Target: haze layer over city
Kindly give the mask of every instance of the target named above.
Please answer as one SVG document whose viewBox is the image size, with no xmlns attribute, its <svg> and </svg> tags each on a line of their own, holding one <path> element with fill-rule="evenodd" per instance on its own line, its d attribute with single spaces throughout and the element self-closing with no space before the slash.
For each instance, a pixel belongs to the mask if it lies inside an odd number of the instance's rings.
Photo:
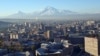
<svg viewBox="0 0 100 56">
<path fill-rule="evenodd" d="M 100 0 L 0 0 L 0 56 L 100 56 L 100 49 L 99 51 L 100 45 Z"/>
</svg>

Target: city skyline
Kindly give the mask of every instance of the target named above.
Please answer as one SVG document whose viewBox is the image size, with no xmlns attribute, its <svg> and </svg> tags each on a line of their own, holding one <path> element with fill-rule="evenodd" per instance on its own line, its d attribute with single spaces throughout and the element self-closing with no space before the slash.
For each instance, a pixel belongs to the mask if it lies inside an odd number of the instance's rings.
<svg viewBox="0 0 100 56">
<path fill-rule="evenodd" d="M 81 0 L 74 0 L 76 1 L 72 0 L 40 0 L 42 1 L 38 0 L 1 0 L 0 3 L 0 8 L 1 6 L 0 13 L 1 11 L 0 16 L 0 17 L 5 16 L 6 16 L 19 12 L 17 11 L 21 11 L 27 13 L 28 13 L 36 11 L 39 11 L 46 7 L 50 6 L 58 9 L 63 9 L 70 10 L 75 12 L 84 13 L 99 13 L 100 11 L 99 4 L 100 6 L 99 2 L 100 2 L 99 0 L 83 0 L 85 1 Z"/>
<path fill-rule="evenodd" d="M 100 41 L 100 0 L 0 0 L 0 56 L 100 56 L 100 49 L 99 51 L 100 43 L 99 45 Z"/>
</svg>

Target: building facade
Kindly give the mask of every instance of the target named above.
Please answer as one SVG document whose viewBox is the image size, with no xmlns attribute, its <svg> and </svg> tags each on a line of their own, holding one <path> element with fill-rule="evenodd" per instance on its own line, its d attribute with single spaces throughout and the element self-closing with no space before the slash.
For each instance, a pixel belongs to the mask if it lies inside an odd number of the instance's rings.
<svg viewBox="0 0 100 56">
<path fill-rule="evenodd" d="M 99 51 L 100 46 L 99 42 L 100 42 L 99 38 L 95 37 L 85 37 L 85 42 L 84 40 L 85 44 L 85 51 L 91 55 L 95 56 L 99 56 L 100 54 L 100 49 Z"/>
</svg>

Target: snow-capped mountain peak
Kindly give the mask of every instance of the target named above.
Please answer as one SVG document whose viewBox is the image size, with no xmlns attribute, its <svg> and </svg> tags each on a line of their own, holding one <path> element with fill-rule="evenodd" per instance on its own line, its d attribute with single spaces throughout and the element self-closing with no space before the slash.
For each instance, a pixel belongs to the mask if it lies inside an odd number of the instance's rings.
<svg viewBox="0 0 100 56">
<path fill-rule="evenodd" d="M 19 11 L 16 13 L 6 17 L 9 18 L 25 18 L 23 17 L 28 18 L 32 18 L 36 16 L 53 16 L 66 15 L 71 13 L 72 15 L 73 13 L 73 12 L 69 10 L 60 10 L 53 7 L 52 7 L 49 6 L 45 8 L 41 11 L 36 12 L 32 13 L 25 13 L 21 11 Z"/>
<path fill-rule="evenodd" d="M 58 14 L 59 13 L 58 9 L 57 9 L 53 7 L 47 7 L 42 11 L 41 11 L 40 15 L 51 15 Z"/>
<path fill-rule="evenodd" d="M 48 7 L 45 8 L 45 10 L 58 10 L 56 8 L 48 6 Z"/>
</svg>

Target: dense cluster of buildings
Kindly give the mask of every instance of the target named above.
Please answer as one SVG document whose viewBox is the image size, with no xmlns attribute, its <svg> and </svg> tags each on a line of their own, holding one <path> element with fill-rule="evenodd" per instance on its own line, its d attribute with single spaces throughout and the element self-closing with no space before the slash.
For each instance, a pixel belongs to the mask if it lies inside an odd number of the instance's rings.
<svg viewBox="0 0 100 56">
<path fill-rule="evenodd" d="M 89 21 L 72 21 L 68 22 L 63 21 L 51 22 L 50 21 L 46 22 L 29 22 L 19 23 L 15 23 L 9 24 L 8 28 L 7 29 L 0 32 L 0 55 L 3 56 L 93 56 L 91 55 L 95 56 L 99 56 L 100 55 L 100 51 L 99 49 L 100 45 L 99 43 L 100 35 L 99 37 L 100 29 L 100 22 L 98 21 L 93 21 L 89 20 L 91 21 L 87 20 Z"/>
</svg>

